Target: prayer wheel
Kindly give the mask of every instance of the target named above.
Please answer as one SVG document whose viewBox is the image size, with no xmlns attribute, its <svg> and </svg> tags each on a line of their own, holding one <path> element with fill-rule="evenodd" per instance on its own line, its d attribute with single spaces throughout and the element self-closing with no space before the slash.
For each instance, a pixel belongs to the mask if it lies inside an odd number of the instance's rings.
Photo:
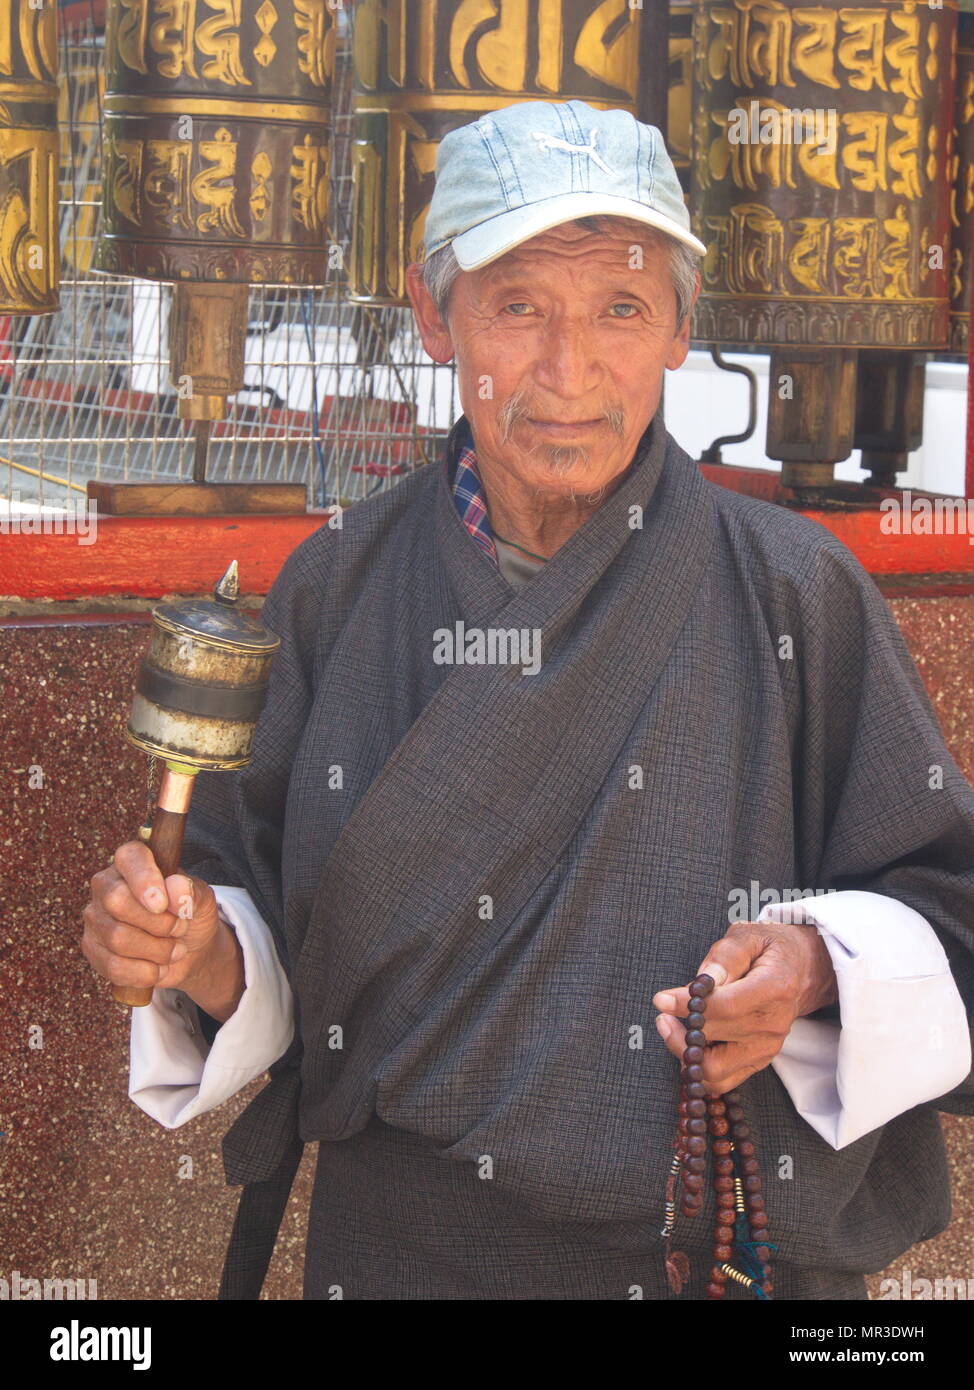
<svg viewBox="0 0 974 1390">
<path fill-rule="evenodd" d="M 689 194 L 692 96 L 692 16 L 693 6 L 690 0 L 671 0 L 669 7 L 668 61 L 669 65 L 667 118 L 667 149 L 679 177 L 685 196 Z"/>
<path fill-rule="evenodd" d="M 857 349 L 943 349 L 948 342 L 949 155 L 958 0 L 931 7 L 916 0 L 883 0 L 861 7 L 830 3 L 695 0 L 693 33 L 694 91 L 691 172 L 693 230 L 707 245 L 693 336 L 711 343 L 766 346 L 772 350 L 767 452 L 783 461 L 782 483 L 798 487 L 827 485 L 835 462 L 849 454 L 856 431 Z"/>
<path fill-rule="evenodd" d="M 32 315 L 52 313 L 59 308 L 60 254 L 58 228 L 59 156 L 57 122 L 57 17 L 54 3 L 31 4 L 29 0 L 5 0 L 0 17 L 0 315 Z"/>
<path fill-rule="evenodd" d="M 166 762 L 151 823 L 142 832 L 164 877 L 178 870 L 186 819 L 196 774 L 201 770 L 235 770 L 249 764 L 254 731 L 266 697 L 271 666 L 281 640 L 261 623 L 236 610 L 239 591 L 237 561 L 233 561 L 217 585 L 212 600 L 189 599 L 158 605 L 152 612 L 153 626 L 148 651 L 141 664 L 125 737 L 133 746 Z M 150 1003 L 152 990 L 115 987 L 116 1001 L 137 1007 Z"/>
<path fill-rule="evenodd" d="M 622 108 L 655 125 L 664 125 L 666 97 L 666 5 L 634 6 L 623 0 L 396 0 L 361 0 L 356 12 L 353 43 L 355 79 L 353 153 L 354 218 L 349 291 L 352 299 L 369 304 L 406 305 L 405 268 L 420 259 L 425 215 L 432 193 L 438 143 L 447 132 L 517 100 L 582 100 L 600 108 Z"/>
<path fill-rule="evenodd" d="M 159 605 L 152 612 L 153 625 L 149 648 L 141 665 L 126 734 L 127 740 L 144 752 L 199 769 L 226 770 L 243 767 L 249 762 L 253 732 L 265 698 L 271 662 L 281 642 L 266 628 L 235 609 L 239 588 L 235 561 L 216 587 L 212 600 L 187 599 Z"/>
<path fill-rule="evenodd" d="M 248 283 L 319 284 L 325 280 L 330 149 L 330 98 L 335 46 L 335 7 L 327 0 L 204 0 L 200 4 L 158 0 L 110 0 L 108 8 L 103 140 L 104 158 L 103 228 L 95 265 L 103 271 L 176 283 L 171 342 L 172 371 L 182 416 L 200 421 L 223 418 L 226 396 L 242 385 Z"/>
<path fill-rule="evenodd" d="M 974 13 L 966 12 L 959 15 L 954 143 L 952 163 L 951 202 L 950 351 L 967 356 L 968 352 L 974 255 Z"/>
</svg>

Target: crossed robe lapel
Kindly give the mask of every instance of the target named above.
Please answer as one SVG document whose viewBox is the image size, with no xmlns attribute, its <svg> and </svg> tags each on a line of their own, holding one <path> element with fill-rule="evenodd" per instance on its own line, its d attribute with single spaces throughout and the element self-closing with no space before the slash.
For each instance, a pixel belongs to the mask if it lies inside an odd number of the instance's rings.
<svg viewBox="0 0 974 1390">
<path fill-rule="evenodd" d="M 441 469 L 434 518 L 437 554 L 466 625 L 541 631 L 541 667 L 537 675 L 523 674 L 520 665 L 459 665 L 450 670 L 347 820 L 325 863 L 294 980 L 304 1021 L 305 1067 L 302 1132 L 307 1137 L 341 1138 L 366 1123 L 380 1060 L 422 1019 L 425 1007 L 500 939 L 571 840 L 643 708 L 693 602 L 707 562 L 715 520 L 713 503 L 697 467 L 668 436 L 658 414 L 640 442 L 641 463 L 526 587 L 515 594 L 466 531 L 454 507 L 445 469 Z M 337 1021 L 347 1030 L 339 1077 L 317 1041 Z M 632 507 L 642 507 L 642 530 L 631 527 Z"/>
</svg>

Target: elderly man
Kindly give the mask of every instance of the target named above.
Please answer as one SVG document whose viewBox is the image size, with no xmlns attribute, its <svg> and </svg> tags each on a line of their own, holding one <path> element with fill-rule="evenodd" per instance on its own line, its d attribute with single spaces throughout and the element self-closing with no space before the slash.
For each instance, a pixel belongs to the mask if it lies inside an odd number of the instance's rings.
<svg viewBox="0 0 974 1390">
<path fill-rule="evenodd" d="M 968 1009 L 974 998 L 974 795 L 948 753 L 924 689 L 883 599 L 851 553 L 809 519 L 709 484 L 666 431 L 658 409 L 664 372 L 685 361 L 700 253 L 658 130 L 576 101 L 518 103 L 447 135 L 440 146 L 424 264 L 409 267 L 409 290 L 423 344 L 437 363 L 455 358 L 462 410 L 440 459 L 322 528 L 288 559 L 264 610 L 283 642 L 248 770 L 199 778 L 182 873 L 163 882 L 144 844 L 126 844 L 94 882 L 83 948 L 94 967 L 115 982 L 159 988 L 133 1020 L 131 1096 L 170 1127 L 218 1104 L 272 1064 L 270 1080 L 225 1139 L 227 1181 L 244 1184 L 221 1296 L 256 1298 L 304 1141 L 319 1146 L 304 1270 L 308 1299 L 670 1299 L 660 1228 L 675 1125 L 689 981 L 702 969 L 717 981 L 706 1017 L 705 1088 L 712 1097 L 739 1087 L 760 1158 L 777 1298 L 864 1298 L 864 1276 L 945 1227 L 951 1209 L 938 1109 L 972 1110 Z M 720 1275 L 710 1197 L 677 1231 L 691 1263 L 686 1298 L 750 1296 Z"/>
</svg>

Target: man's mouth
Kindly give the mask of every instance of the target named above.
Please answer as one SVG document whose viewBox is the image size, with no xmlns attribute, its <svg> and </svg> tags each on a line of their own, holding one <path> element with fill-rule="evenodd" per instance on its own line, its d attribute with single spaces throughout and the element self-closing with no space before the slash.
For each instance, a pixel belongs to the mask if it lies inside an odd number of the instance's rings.
<svg viewBox="0 0 974 1390">
<path fill-rule="evenodd" d="M 590 430 L 604 422 L 601 418 L 592 420 L 578 421 L 552 421 L 535 419 L 528 417 L 527 422 L 534 427 L 550 433 L 565 433 Z"/>
</svg>

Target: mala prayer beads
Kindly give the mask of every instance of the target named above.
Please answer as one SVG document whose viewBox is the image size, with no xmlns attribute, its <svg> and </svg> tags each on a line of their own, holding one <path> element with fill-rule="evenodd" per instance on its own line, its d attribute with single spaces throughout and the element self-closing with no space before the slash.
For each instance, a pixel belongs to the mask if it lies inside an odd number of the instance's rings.
<svg viewBox="0 0 974 1390">
<path fill-rule="evenodd" d="M 760 1299 L 770 1299 L 773 1290 L 768 1263 L 772 1249 L 755 1145 L 747 1125 L 740 1096 L 735 1091 L 710 1099 L 703 1084 L 705 1039 L 704 1026 L 708 998 L 715 986 L 712 976 L 701 974 L 689 985 L 690 1009 L 686 1022 L 685 1049 L 682 1062 L 678 1123 L 666 1192 L 664 1237 L 667 1278 L 678 1295 L 689 1277 L 689 1261 L 684 1252 L 670 1250 L 676 1220 L 678 1184 L 680 1216 L 695 1218 L 703 1207 L 708 1135 L 713 1159 L 712 1181 L 716 1202 L 713 1260 L 705 1293 L 708 1299 L 722 1299 L 728 1281 L 739 1283 Z"/>
</svg>

